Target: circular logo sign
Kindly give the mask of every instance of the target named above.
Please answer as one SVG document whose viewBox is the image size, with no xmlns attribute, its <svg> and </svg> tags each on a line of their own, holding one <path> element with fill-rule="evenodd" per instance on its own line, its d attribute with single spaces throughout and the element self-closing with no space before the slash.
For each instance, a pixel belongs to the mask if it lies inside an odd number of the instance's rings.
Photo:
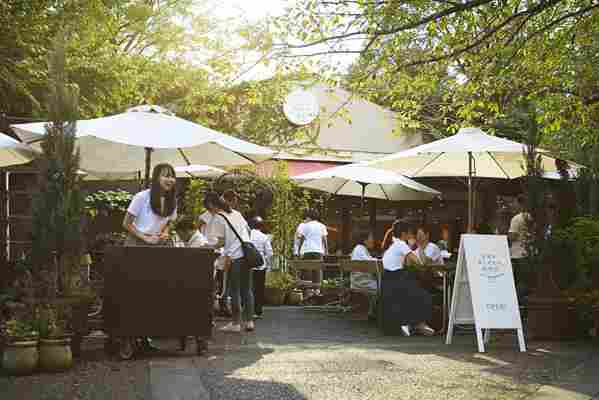
<svg viewBox="0 0 599 400">
<path fill-rule="evenodd" d="M 312 93 L 304 89 L 296 89 L 290 93 L 286 98 L 283 107 L 284 114 L 290 122 L 296 125 L 306 125 L 312 122 L 319 115 L 319 104 L 316 96 Z"/>
</svg>

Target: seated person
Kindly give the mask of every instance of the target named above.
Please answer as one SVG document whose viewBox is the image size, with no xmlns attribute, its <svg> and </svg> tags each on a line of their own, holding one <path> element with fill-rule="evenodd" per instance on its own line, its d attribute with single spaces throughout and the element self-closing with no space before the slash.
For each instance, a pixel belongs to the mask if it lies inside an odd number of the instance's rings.
<svg viewBox="0 0 599 400">
<path fill-rule="evenodd" d="M 401 222 L 394 224 L 394 236 L 397 238 L 385 253 L 383 257 L 384 272 L 382 282 L 382 314 L 383 318 L 382 325 L 384 333 L 393 334 L 400 332 L 407 336 L 411 335 L 408 327 L 413 326 L 417 332 L 427 336 L 433 336 L 436 332 L 425 323 L 432 318 L 432 299 L 430 293 L 421 288 L 414 274 L 404 270 L 404 265 L 415 264 L 420 264 L 419 259 L 406 242 L 400 239 L 402 229 Z"/>
<path fill-rule="evenodd" d="M 372 232 L 362 232 L 357 235 L 356 244 L 351 255 L 351 260 L 376 260 L 376 258 L 370 255 L 370 251 L 374 246 L 374 240 Z M 350 280 L 352 289 L 358 289 L 377 290 L 378 286 L 377 280 L 374 274 L 366 272 L 351 272 Z"/>
<path fill-rule="evenodd" d="M 198 225 L 198 227 L 193 234 L 189 240 L 187 244 L 187 247 L 200 247 L 207 246 L 208 244 L 208 240 L 206 236 L 202 233 L 200 228 Z"/>
<path fill-rule="evenodd" d="M 416 253 L 420 261 L 424 265 L 444 265 L 444 261 L 443 254 L 440 248 L 435 244 L 429 241 L 429 235 L 422 229 L 418 229 L 416 236 L 416 240 L 417 246 Z"/>
</svg>

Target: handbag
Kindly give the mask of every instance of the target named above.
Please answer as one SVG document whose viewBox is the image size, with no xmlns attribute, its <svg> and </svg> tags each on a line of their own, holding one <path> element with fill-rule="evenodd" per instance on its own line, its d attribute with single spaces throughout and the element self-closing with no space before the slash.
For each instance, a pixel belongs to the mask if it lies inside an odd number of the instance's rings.
<svg viewBox="0 0 599 400">
<path fill-rule="evenodd" d="M 245 266 L 250 269 L 258 267 L 264 265 L 264 260 L 260 252 L 252 242 L 247 241 L 243 241 L 239 234 L 224 214 L 219 213 L 225 220 L 240 242 L 245 262 Z"/>
</svg>

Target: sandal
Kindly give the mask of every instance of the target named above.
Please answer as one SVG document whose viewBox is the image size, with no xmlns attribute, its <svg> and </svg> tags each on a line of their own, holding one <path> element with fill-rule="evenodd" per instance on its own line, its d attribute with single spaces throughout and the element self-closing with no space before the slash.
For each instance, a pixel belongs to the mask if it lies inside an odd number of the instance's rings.
<svg viewBox="0 0 599 400">
<path fill-rule="evenodd" d="M 435 336 L 436 334 L 435 330 L 427 326 L 423 327 L 416 328 L 416 331 L 420 334 L 424 336 L 429 336 L 427 337 Z"/>
</svg>

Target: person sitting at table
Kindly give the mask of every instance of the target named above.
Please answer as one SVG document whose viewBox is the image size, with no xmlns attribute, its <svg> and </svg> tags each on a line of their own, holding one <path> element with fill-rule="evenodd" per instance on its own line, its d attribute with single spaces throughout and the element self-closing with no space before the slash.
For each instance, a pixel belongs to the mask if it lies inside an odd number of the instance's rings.
<svg viewBox="0 0 599 400">
<path fill-rule="evenodd" d="M 407 265 L 414 264 L 421 264 L 418 258 L 405 241 L 400 239 L 402 227 L 400 222 L 395 222 L 393 234 L 397 238 L 383 256 L 383 263 L 384 271 L 382 281 L 382 326 L 385 334 L 395 334 L 400 332 L 407 336 L 411 335 L 409 327 L 413 326 L 418 333 L 428 336 L 433 336 L 436 332 L 424 322 L 430 320 L 432 315 L 432 300 L 431 295 L 420 287 L 414 275 L 403 268 Z"/>
<path fill-rule="evenodd" d="M 351 260 L 366 261 L 377 260 L 376 258 L 371 256 L 370 251 L 374 246 L 374 240 L 372 232 L 361 232 L 356 235 L 357 237 L 356 244 L 351 254 Z M 376 276 L 367 272 L 351 272 L 350 279 L 350 284 L 352 289 L 358 289 L 377 290 L 378 286 Z"/>
<path fill-rule="evenodd" d="M 419 259 L 423 265 L 444 265 L 444 261 L 443 254 L 440 248 L 435 244 L 429 241 L 429 234 L 422 229 L 418 229 L 416 234 L 416 238 L 417 248 L 416 253 Z"/>
</svg>

